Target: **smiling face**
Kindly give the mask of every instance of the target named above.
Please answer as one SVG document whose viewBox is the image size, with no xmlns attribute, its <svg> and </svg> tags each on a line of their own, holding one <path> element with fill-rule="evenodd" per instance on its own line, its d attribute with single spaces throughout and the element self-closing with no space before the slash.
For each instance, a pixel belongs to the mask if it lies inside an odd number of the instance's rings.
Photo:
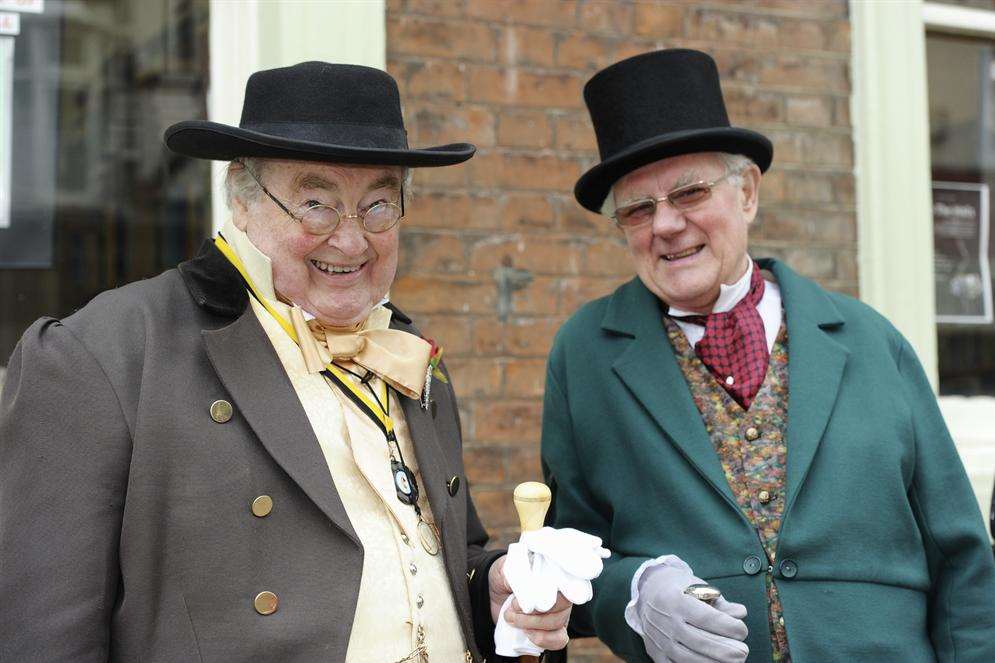
<svg viewBox="0 0 995 663">
<path fill-rule="evenodd" d="M 400 167 L 325 164 L 305 161 L 269 160 L 259 179 L 270 192 L 298 217 L 309 207 L 317 203 L 334 207 L 344 216 L 334 232 L 322 235 L 312 235 L 263 194 L 248 202 L 234 200 L 233 221 L 262 253 L 271 258 L 274 287 L 279 296 L 300 306 L 327 326 L 346 327 L 362 322 L 387 293 L 397 271 L 399 224 L 382 233 L 366 232 L 358 219 L 344 217 L 369 208 L 379 202 L 399 202 L 403 173 Z"/>
<path fill-rule="evenodd" d="M 730 177 L 715 185 L 707 199 L 687 210 L 680 211 L 665 203 L 658 204 L 650 222 L 624 231 L 638 276 L 648 289 L 669 306 L 699 313 L 709 313 L 720 292 L 720 284 L 731 285 L 744 275 L 748 266 L 747 242 L 748 226 L 756 216 L 760 170 L 752 164 L 738 177 Z M 722 159 L 714 153 L 697 153 L 667 158 L 644 166 L 626 175 L 613 186 L 613 195 L 619 206 L 643 198 L 659 198 L 678 187 L 701 181 L 714 181 L 726 173 Z"/>
</svg>

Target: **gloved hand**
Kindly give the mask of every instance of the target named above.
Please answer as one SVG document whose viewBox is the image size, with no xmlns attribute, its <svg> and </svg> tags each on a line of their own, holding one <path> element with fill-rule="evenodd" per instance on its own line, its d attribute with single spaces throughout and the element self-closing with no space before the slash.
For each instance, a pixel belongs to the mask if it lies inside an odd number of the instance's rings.
<svg viewBox="0 0 995 663">
<path fill-rule="evenodd" d="M 694 575 L 690 567 L 676 556 L 670 556 L 667 560 L 646 570 L 638 582 L 638 597 L 634 605 L 643 627 L 642 637 L 648 654 L 655 663 L 745 663 L 749 651 L 745 642 L 748 632 L 744 619 L 748 613 L 744 605 L 728 602 L 722 596 L 711 605 L 683 593 L 686 587 L 705 582 Z"/>
</svg>

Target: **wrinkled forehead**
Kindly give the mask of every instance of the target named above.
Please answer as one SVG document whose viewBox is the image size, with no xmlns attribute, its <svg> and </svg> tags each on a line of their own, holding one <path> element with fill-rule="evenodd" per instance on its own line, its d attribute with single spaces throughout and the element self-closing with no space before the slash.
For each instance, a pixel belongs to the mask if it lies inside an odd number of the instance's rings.
<svg viewBox="0 0 995 663">
<path fill-rule="evenodd" d="M 354 192 L 359 193 L 385 188 L 399 191 L 402 185 L 405 173 L 403 168 L 399 166 L 352 164 L 334 164 L 302 161 L 274 160 L 267 163 L 267 172 L 284 182 L 288 189 L 295 192 L 318 190 L 336 193 Z"/>
<path fill-rule="evenodd" d="M 677 187 L 708 179 L 721 174 L 723 167 L 721 157 L 715 152 L 702 152 L 669 157 L 650 163 L 628 173 L 617 181 L 613 187 L 613 191 L 617 200 L 637 195 L 661 195 Z"/>
</svg>

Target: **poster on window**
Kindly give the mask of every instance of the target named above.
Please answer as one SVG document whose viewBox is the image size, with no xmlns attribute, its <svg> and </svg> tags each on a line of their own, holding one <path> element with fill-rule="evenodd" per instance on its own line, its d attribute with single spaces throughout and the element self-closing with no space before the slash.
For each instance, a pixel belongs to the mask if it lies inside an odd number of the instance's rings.
<svg viewBox="0 0 995 663">
<path fill-rule="evenodd" d="M 985 183 L 933 182 L 932 191 L 933 197 L 934 265 L 937 322 L 949 324 L 984 324 L 993 322 L 992 285 L 988 253 L 989 235 L 989 187 Z"/>
</svg>

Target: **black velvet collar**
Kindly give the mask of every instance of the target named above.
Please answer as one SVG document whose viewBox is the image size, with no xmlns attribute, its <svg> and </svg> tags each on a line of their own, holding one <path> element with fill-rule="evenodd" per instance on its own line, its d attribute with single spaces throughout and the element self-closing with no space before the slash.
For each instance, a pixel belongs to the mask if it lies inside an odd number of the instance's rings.
<svg viewBox="0 0 995 663">
<path fill-rule="evenodd" d="M 179 264 L 178 269 L 193 299 L 199 306 L 212 313 L 223 317 L 234 318 L 241 315 L 248 304 L 248 296 L 240 274 L 215 245 L 212 240 L 205 240 L 198 255 L 192 259 Z M 411 324 L 412 320 L 389 301 L 386 305 L 393 313 L 393 319 L 404 324 Z"/>
</svg>

